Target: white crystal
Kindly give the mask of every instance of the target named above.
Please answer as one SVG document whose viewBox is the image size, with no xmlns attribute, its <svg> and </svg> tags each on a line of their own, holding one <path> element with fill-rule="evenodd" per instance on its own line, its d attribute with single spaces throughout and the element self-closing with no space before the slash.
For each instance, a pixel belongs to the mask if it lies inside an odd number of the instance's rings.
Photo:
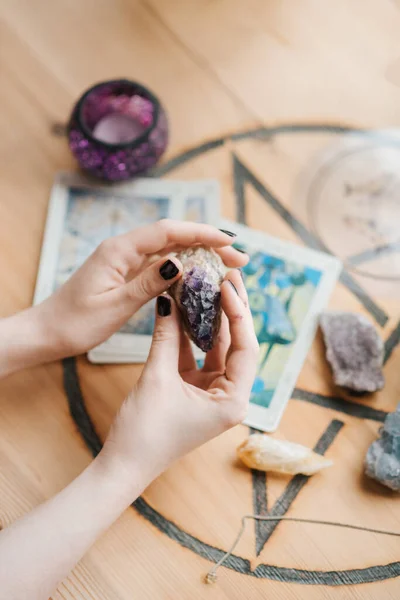
<svg viewBox="0 0 400 600">
<path fill-rule="evenodd" d="M 284 440 L 275 439 L 267 435 L 261 434 L 253 434 L 237 448 L 237 455 L 244 464 L 250 468 L 265 471 L 270 471 L 289 474 L 297 474 L 312 475 L 324 468 L 331 466 L 333 462 L 323 456 L 316 453 L 311 449 L 302 445 Z"/>
</svg>

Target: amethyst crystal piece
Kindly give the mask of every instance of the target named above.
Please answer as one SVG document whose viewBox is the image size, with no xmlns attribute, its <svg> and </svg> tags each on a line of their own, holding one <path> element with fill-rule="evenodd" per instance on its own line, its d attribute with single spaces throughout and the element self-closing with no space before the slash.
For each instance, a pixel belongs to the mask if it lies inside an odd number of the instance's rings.
<svg viewBox="0 0 400 600">
<path fill-rule="evenodd" d="M 220 289 L 226 270 L 221 258 L 212 249 L 199 246 L 182 251 L 178 256 L 183 266 L 183 273 L 181 278 L 171 287 L 170 292 L 176 301 L 182 315 L 185 330 L 196 345 L 205 352 L 211 350 L 217 338 L 221 322 Z"/>
<path fill-rule="evenodd" d="M 349 312 L 328 312 L 321 316 L 320 323 L 327 351 L 326 356 L 332 368 L 335 384 L 358 393 L 372 393 L 384 387 L 384 379 L 382 371 L 384 348 L 382 340 L 375 328 L 364 316 Z"/>
<path fill-rule="evenodd" d="M 395 412 L 388 414 L 385 420 L 378 439 L 372 443 L 367 452 L 365 463 L 365 471 L 368 476 L 378 481 L 384 485 L 395 491 L 400 492 L 400 403 Z"/>
</svg>

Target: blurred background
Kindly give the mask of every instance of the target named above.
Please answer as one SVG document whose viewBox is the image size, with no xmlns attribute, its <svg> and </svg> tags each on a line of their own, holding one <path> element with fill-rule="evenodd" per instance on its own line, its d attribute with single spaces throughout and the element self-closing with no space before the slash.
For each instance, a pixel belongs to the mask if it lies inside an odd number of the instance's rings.
<svg viewBox="0 0 400 600">
<path fill-rule="evenodd" d="M 168 113 L 170 140 L 158 173 L 170 179 L 219 179 L 222 215 L 287 240 L 327 250 L 343 259 L 348 277 L 332 294 L 332 306 L 369 315 L 393 352 L 399 337 L 400 257 L 400 140 L 400 0 L 73 0 L 0 0 L 0 309 L 2 317 L 32 304 L 51 186 L 58 171 L 78 169 L 67 143 L 66 128 L 73 106 L 84 91 L 97 82 L 124 77 L 141 83 L 155 93 Z M 233 465 L 234 449 L 243 438 L 245 428 L 236 428 L 182 460 L 146 491 L 146 501 L 167 519 L 163 534 L 132 510 L 93 549 L 54 597 L 59 600 L 154 598 L 205 598 L 200 576 L 209 568 L 206 546 L 191 552 L 166 536 L 177 527 L 194 539 L 225 550 L 235 537 L 240 519 L 256 501 L 257 479 Z M 323 517 L 356 523 L 361 515 L 373 526 L 379 512 L 379 526 L 399 530 L 392 495 L 366 489 L 360 478 L 363 457 L 385 414 L 398 403 L 400 387 L 398 361 L 391 359 L 385 367 L 386 388 L 370 402 L 378 418 L 362 419 L 335 411 L 338 405 L 359 400 L 336 395 L 318 336 L 296 384 L 302 394 L 290 402 L 280 430 L 289 439 L 313 446 L 338 415 L 345 423 L 332 452 L 336 463 L 321 485 L 313 480 L 295 502 L 299 516 Z M 92 458 L 68 411 L 59 363 L 1 382 L 0 495 L 5 517 L 9 522 L 66 485 Z M 300 569 L 332 570 L 387 565 L 398 558 L 398 543 L 389 539 L 368 541 L 339 532 L 331 536 L 316 528 L 291 530 L 284 524 L 256 560 L 253 532 L 242 540 L 237 552 L 250 560 L 252 569 L 258 562 Z M 140 372 L 140 366 L 92 366 L 82 357 L 76 363 L 86 408 L 103 439 L 121 400 Z M 323 596 L 319 586 L 297 586 L 230 573 L 206 593 L 213 600 L 277 597 L 318 600 Z M 365 586 L 330 589 L 323 597 L 371 600 L 398 597 L 398 578 Z M 279 498 L 286 483 L 278 479 L 268 481 L 268 508 Z"/>
<path fill-rule="evenodd" d="M 400 4 L 394 0 L 339 0 L 333 5 L 327 0 L 249 0 L 245 2 L 238 0 L 86 0 L 81 2 L 36 0 L 3 0 L 0 4 L 0 81 L 1 107 L 0 118 L 1 196 L 0 217 L 2 247 L 0 268 L 10 267 L 26 273 L 26 288 L 8 297 L 13 306 L 24 304 L 31 291 L 36 272 L 31 256 L 38 258 L 49 189 L 55 170 L 73 168 L 75 164 L 63 138 L 58 138 L 79 95 L 92 84 L 107 79 L 126 77 L 141 82 L 155 92 L 167 109 L 170 125 L 168 156 L 221 135 L 267 124 L 324 123 L 377 128 L 397 127 L 400 110 Z M 214 164 L 214 175 L 222 174 L 223 164 Z M 291 158 L 284 156 L 277 159 L 287 161 L 286 170 L 290 168 Z M 197 177 L 204 174 L 204 168 L 198 167 Z M 26 252 L 20 253 L 21 240 Z M 29 219 L 29 230 L 23 224 Z"/>
</svg>

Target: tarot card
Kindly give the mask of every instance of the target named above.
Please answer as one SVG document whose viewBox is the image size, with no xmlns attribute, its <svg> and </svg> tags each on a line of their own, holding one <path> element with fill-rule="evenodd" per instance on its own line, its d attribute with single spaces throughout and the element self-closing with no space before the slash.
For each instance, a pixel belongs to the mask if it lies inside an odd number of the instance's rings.
<svg viewBox="0 0 400 600">
<path fill-rule="evenodd" d="M 34 305 L 48 297 L 74 273 L 104 239 L 165 218 L 203 222 L 217 224 L 219 220 L 219 187 L 216 181 L 210 180 L 186 182 L 150 179 L 141 179 L 111 187 L 104 185 L 95 185 L 76 173 L 61 173 L 56 179 L 51 195 L 34 300 Z M 146 359 L 150 345 L 154 319 L 154 303 L 149 303 L 136 313 L 120 332 L 89 353 L 89 358 L 96 362 L 142 362 Z"/>
<path fill-rule="evenodd" d="M 89 352 L 88 357 L 91 362 L 98 363 L 141 363 L 146 361 L 150 347 L 154 323 L 155 302 L 153 300 L 144 306 L 122 327 L 120 331 L 105 342 Z M 196 222 L 202 222 L 217 225 L 219 221 L 219 187 L 217 181 L 206 180 L 202 181 L 179 182 L 179 189 L 178 194 L 180 206 L 180 212 L 173 218 Z M 197 359 L 201 359 L 205 355 L 193 345 L 194 354 Z"/>
<path fill-rule="evenodd" d="M 150 347 L 154 323 L 155 302 L 153 300 L 140 309 L 117 334 L 88 353 L 89 361 L 96 363 L 141 363 L 146 361 Z M 179 182 L 179 199 L 181 208 L 179 216 L 174 217 L 194 222 L 202 222 L 217 225 L 219 221 L 219 186 L 217 182 L 212 180 L 201 181 Z M 198 348 L 192 345 L 196 359 L 201 359 L 204 355 Z"/>
<path fill-rule="evenodd" d="M 250 262 L 242 270 L 257 337 L 260 345 L 260 355 L 256 378 L 253 386 L 248 414 L 244 422 L 248 425 L 260 430 L 271 432 L 277 428 L 315 335 L 320 314 L 327 304 L 342 267 L 340 262 L 335 257 L 284 241 L 226 220 L 221 226 L 227 229 L 237 232 L 241 247 L 250 254 Z"/>
</svg>

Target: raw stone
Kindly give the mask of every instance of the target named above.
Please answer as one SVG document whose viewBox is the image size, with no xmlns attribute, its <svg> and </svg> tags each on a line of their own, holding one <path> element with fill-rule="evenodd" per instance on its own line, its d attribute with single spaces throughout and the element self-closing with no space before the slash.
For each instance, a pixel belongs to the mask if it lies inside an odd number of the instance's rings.
<svg viewBox="0 0 400 600">
<path fill-rule="evenodd" d="M 183 276 L 170 289 L 170 293 L 174 298 L 181 312 L 185 329 L 192 341 L 204 352 L 211 350 L 215 343 L 219 332 L 221 320 L 221 296 L 220 287 L 226 272 L 225 266 L 219 255 L 211 249 L 200 246 L 184 250 L 177 255 L 183 266 Z"/>
<path fill-rule="evenodd" d="M 328 312 L 321 315 L 320 323 L 327 351 L 326 356 L 332 368 L 335 384 L 358 393 L 371 393 L 383 388 L 384 380 L 382 369 L 384 354 L 384 347 L 383 342 L 375 328 L 366 317 L 357 313 L 345 312 Z"/>
<path fill-rule="evenodd" d="M 395 491 L 400 492 L 400 403 L 396 411 L 388 415 L 385 420 L 378 439 L 372 443 L 367 452 L 365 462 L 365 471 L 368 476 L 377 480 L 384 485 Z"/>
<path fill-rule="evenodd" d="M 237 448 L 237 454 L 240 460 L 249 468 L 268 472 L 268 471 L 289 474 L 302 474 L 310 476 L 327 467 L 332 466 L 333 462 L 325 457 L 302 445 L 285 440 L 277 439 L 271 437 L 267 435 L 257 433 L 252 435 Z"/>
</svg>

